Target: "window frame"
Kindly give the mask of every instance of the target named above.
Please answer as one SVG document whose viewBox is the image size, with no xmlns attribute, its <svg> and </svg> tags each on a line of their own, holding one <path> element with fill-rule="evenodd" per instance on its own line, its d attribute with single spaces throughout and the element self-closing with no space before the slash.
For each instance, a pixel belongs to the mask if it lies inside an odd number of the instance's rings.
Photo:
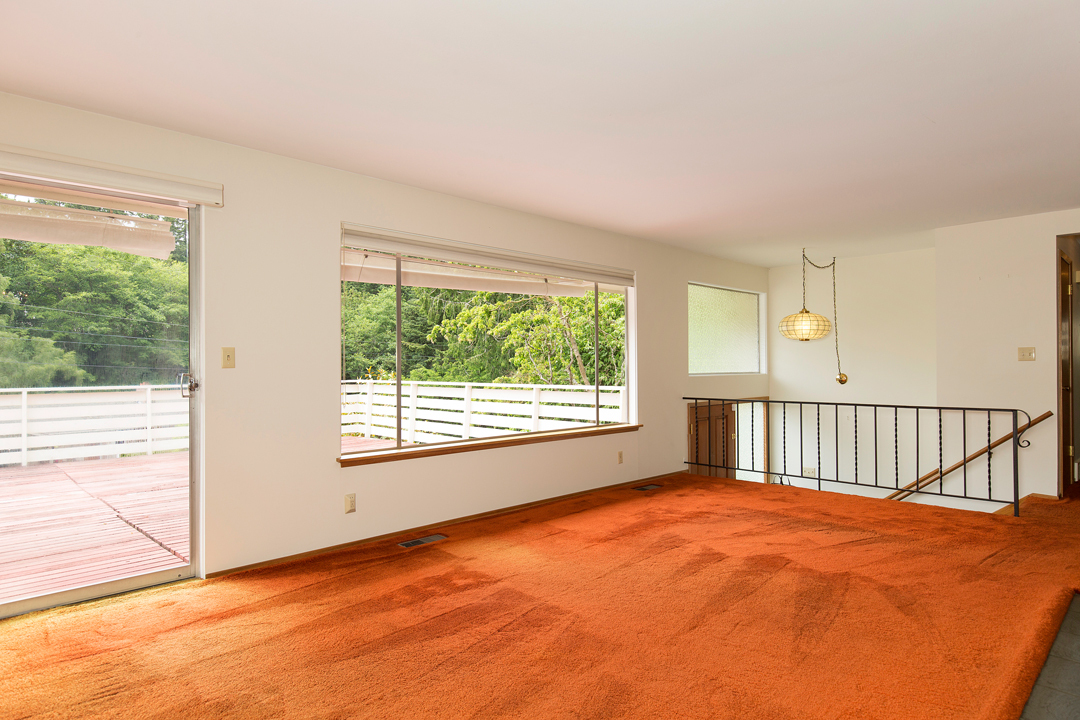
<svg viewBox="0 0 1080 720">
<path fill-rule="evenodd" d="M 697 286 L 711 289 L 742 293 L 756 296 L 758 301 L 757 334 L 758 356 L 758 369 L 754 371 L 722 371 L 690 372 L 689 363 L 690 322 L 689 307 L 687 307 L 687 343 L 688 359 L 687 368 L 689 377 L 732 376 L 755 376 L 767 374 L 767 293 L 747 289 L 696 281 L 687 281 L 687 297 L 689 302 L 689 286 Z"/>
<path fill-rule="evenodd" d="M 642 426 L 636 423 L 636 397 L 631 381 L 635 349 L 631 342 L 631 310 L 635 273 L 628 270 L 566 260 L 359 225 L 342 222 L 342 251 L 360 249 L 394 255 L 396 270 L 395 294 L 396 447 L 340 454 L 336 460 L 343 467 L 371 464 L 399 460 L 635 431 Z M 601 283 L 621 285 L 624 305 L 624 381 L 627 422 L 601 424 L 599 355 L 594 352 L 594 389 L 595 423 L 562 430 L 512 432 L 488 438 L 448 439 L 442 442 L 403 447 L 402 366 L 403 362 L 401 321 L 402 299 L 402 263 L 418 258 L 581 279 L 593 282 L 593 347 L 599 345 L 599 296 Z"/>
</svg>

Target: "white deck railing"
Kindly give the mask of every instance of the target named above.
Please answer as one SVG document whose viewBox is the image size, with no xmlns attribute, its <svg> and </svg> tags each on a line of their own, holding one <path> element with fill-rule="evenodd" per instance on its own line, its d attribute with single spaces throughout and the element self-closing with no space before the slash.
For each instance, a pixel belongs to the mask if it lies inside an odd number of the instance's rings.
<svg viewBox="0 0 1080 720">
<path fill-rule="evenodd" d="M 475 383 L 421 382 L 402 382 L 402 441 L 412 443 L 444 442 L 457 439 L 484 438 L 520 432 L 556 430 L 596 425 L 596 389 L 591 386 L 564 386 Z M 389 439 L 396 439 L 396 381 L 359 380 L 342 382 L 342 434 Z M 600 386 L 600 422 L 604 424 L 628 422 L 625 387 Z"/>
<path fill-rule="evenodd" d="M 30 463 L 139 454 L 186 449 L 188 445 L 188 400 L 181 397 L 179 385 L 0 389 L 0 465 L 26 465 Z"/>
<path fill-rule="evenodd" d="M 152 453 L 188 449 L 188 400 L 181 397 L 179 385 L 0 389 L 0 466 Z M 588 386 L 565 386 L 430 382 L 404 382 L 402 387 L 403 441 L 411 443 L 444 442 L 457 439 L 484 438 L 520 432 L 556 430 L 588 426 L 596 423 L 595 388 Z M 396 439 L 396 384 L 392 381 L 342 381 L 341 434 L 386 439 Z M 604 424 L 627 422 L 626 388 L 604 386 L 600 388 L 600 422 Z"/>
</svg>

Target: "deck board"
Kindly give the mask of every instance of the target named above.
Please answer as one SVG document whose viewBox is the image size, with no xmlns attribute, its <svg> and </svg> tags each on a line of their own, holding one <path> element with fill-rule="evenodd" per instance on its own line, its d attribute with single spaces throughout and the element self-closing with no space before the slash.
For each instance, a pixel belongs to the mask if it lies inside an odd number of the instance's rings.
<svg viewBox="0 0 1080 720">
<path fill-rule="evenodd" d="M 189 499 L 188 453 L 178 452 L 153 455 L 0 467 L 0 603 L 186 565 L 189 556 Z"/>
<path fill-rule="evenodd" d="M 396 440 L 390 440 L 347 435 L 341 436 L 341 450 L 342 454 L 348 454 L 367 451 L 388 449 L 396 447 Z M 402 445 L 409 446 L 412 444 L 406 443 Z"/>
</svg>

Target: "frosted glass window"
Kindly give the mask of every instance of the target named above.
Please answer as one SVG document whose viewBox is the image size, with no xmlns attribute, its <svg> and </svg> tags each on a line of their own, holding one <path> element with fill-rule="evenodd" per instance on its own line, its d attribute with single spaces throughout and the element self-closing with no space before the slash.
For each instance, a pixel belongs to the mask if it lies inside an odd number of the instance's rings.
<svg viewBox="0 0 1080 720">
<path fill-rule="evenodd" d="M 689 353 L 689 374 L 738 373 L 760 373 L 759 294 L 692 284 L 688 284 Z"/>
</svg>

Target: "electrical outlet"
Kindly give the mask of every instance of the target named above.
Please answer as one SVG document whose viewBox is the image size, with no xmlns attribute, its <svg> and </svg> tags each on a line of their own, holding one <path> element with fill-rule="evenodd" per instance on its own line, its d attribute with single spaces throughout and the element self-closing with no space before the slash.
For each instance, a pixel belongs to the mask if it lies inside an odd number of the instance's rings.
<svg viewBox="0 0 1080 720">
<path fill-rule="evenodd" d="M 623 456 L 623 451 L 618 451 L 618 458 L 617 460 L 618 464 L 623 464 L 624 461 Z"/>
<path fill-rule="evenodd" d="M 345 514 L 354 513 L 356 510 L 355 493 L 345 494 Z"/>
<path fill-rule="evenodd" d="M 814 467 L 809 467 L 803 466 L 803 476 L 813 478 L 817 477 L 817 469 Z"/>
<path fill-rule="evenodd" d="M 235 368 L 235 347 L 222 347 L 222 368 Z"/>
<path fill-rule="evenodd" d="M 1018 347 L 1018 361 L 1034 361 L 1036 358 L 1035 347 Z"/>
</svg>

